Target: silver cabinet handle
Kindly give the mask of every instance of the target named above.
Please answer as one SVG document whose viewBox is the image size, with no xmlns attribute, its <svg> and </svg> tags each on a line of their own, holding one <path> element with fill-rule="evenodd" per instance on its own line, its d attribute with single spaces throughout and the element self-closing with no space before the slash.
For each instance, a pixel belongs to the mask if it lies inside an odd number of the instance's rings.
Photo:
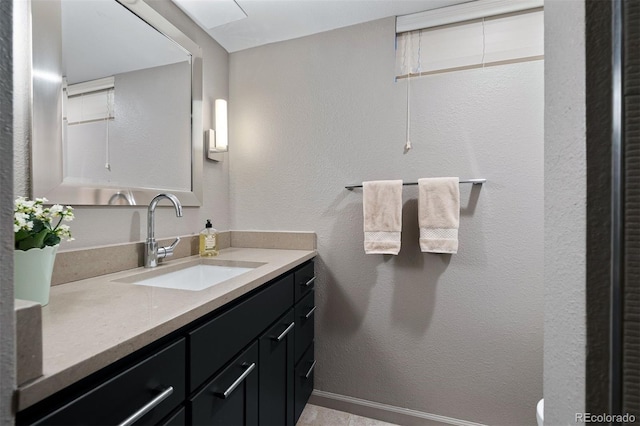
<svg viewBox="0 0 640 426">
<path fill-rule="evenodd" d="M 307 372 L 304 377 L 307 379 L 309 378 L 315 367 L 317 362 L 317 360 L 314 360 L 311 366 Z"/>
<path fill-rule="evenodd" d="M 304 314 L 304 318 L 307 319 L 313 314 L 317 307 L 315 305 L 305 316 Z"/>
<path fill-rule="evenodd" d="M 295 322 L 293 322 L 277 337 L 272 337 L 272 340 L 279 341 L 280 341 L 294 328 L 295 324 Z"/>
<path fill-rule="evenodd" d="M 131 425 L 150 411 L 158 405 L 164 400 L 172 394 L 174 390 L 172 386 L 169 386 L 158 395 L 150 401 L 129 417 L 122 422 L 119 426 L 129 426 Z"/>
<path fill-rule="evenodd" d="M 242 383 L 252 371 L 257 364 L 253 363 L 248 366 L 246 370 L 233 382 L 229 388 L 222 393 L 217 393 L 219 392 L 213 393 L 218 397 L 224 399 L 228 398 L 231 393 Z"/>
<path fill-rule="evenodd" d="M 310 286 L 314 281 L 315 281 L 316 277 L 315 275 L 314 277 L 313 277 L 303 285 L 306 287 Z"/>
</svg>

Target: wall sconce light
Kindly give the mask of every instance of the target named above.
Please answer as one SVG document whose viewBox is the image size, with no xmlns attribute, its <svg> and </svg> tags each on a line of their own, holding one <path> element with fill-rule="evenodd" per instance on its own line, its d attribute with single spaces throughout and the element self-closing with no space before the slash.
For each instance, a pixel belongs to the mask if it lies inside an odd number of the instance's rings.
<svg viewBox="0 0 640 426">
<path fill-rule="evenodd" d="M 207 158 L 219 162 L 223 161 L 224 157 L 224 153 L 228 151 L 228 132 L 227 109 L 227 101 L 223 99 L 215 99 L 215 131 L 210 129 L 206 131 L 206 142 Z"/>
</svg>

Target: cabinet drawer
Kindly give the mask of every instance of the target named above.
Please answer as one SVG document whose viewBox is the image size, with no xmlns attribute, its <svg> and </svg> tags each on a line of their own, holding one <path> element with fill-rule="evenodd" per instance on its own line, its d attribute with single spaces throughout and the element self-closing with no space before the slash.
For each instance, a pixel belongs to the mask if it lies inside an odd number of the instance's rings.
<svg viewBox="0 0 640 426">
<path fill-rule="evenodd" d="M 190 391 L 194 390 L 223 366 L 236 354 L 253 340 L 269 325 L 290 308 L 293 295 L 293 275 L 289 274 L 232 308 L 192 331 L 188 335 L 190 351 Z"/>
<path fill-rule="evenodd" d="M 312 343 L 296 367 L 295 372 L 295 401 L 294 405 L 295 411 L 295 422 L 297 422 L 313 390 L 314 382 L 314 371 L 316 363 L 314 356 L 314 346 Z"/>
<path fill-rule="evenodd" d="M 215 377 L 195 396 L 189 402 L 191 424 L 196 425 L 258 425 L 258 360 L 259 354 L 257 341 L 250 347 L 237 357 L 221 372 Z"/>
<path fill-rule="evenodd" d="M 160 394 L 168 395 L 139 420 L 135 424 L 156 424 L 182 403 L 185 398 L 185 373 L 186 343 L 184 337 L 171 345 L 109 380 L 37 422 L 34 424 L 53 425 L 89 425 L 120 424 L 154 399 L 160 400 Z M 170 386 L 174 391 L 167 391 Z"/>
<path fill-rule="evenodd" d="M 299 360 L 314 338 L 314 317 L 315 315 L 314 290 L 311 290 L 302 300 L 295 305 L 295 322 L 296 326 L 295 341 L 295 360 Z"/>
<path fill-rule="evenodd" d="M 314 261 L 310 261 L 299 269 L 294 273 L 295 279 L 295 301 L 297 301 L 313 288 L 315 279 Z"/>
</svg>

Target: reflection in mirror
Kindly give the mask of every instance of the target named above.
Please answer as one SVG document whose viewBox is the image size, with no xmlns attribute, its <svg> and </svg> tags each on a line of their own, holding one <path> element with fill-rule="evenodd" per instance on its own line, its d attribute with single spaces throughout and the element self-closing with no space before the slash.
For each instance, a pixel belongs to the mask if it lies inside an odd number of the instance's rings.
<svg viewBox="0 0 640 426">
<path fill-rule="evenodd" d="M 32 0 L 33 84 L 33 195 L 47 198 L 52 202 L 72 204 L 102 204 L 119 205 L 146 204 L 159 190 L 170 190 L 179 196 L 184 205 L 199 205 L 201 190 L 200 180 L 202 163 L 198 161 L 202 154 L 201 97 L 201 55 L 199 47 L 142 1 L 124 5 L 114 0 Z"/>
<path fill-rule="evenodd" d="M 62 5 L 62 53 L 63 85 L 63 150 L 64 182 L 83 184 L 107 184 L 119 186 L 156 187 L 172 190 L 190 190 L 190 120 L 191 100 L 190 93 L 191 55 L 115 1 L 63 0 Z"/>
</svg>

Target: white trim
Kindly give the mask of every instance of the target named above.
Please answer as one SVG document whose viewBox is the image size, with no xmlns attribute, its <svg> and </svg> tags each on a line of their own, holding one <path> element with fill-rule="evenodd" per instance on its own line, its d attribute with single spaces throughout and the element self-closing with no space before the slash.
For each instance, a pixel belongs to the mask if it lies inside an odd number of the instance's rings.
<svg viewBox="0 0 640 426">
<path fill-rule="evenodd" d="M 479 423 L 423 412 L 361 399 L 314 389 L 311 396 L 309 403 L 329 408 L 342 410 L 354 414 L 373 418 L 377 418 L 374 416 L 384 417 L 379 420 L 401 424 L 424 424 L 424 419 L 449 425 L 462 426 L 486 426 Z"/>
<path fill-rule="evenodd" d="M 492 16 L 543 7 L 545 1 L 541 0 L 478 0 L 460 4 L 397 17 L 396 22 L 396 33 L 400 33 L 439 26 Z"/>
</svg>

